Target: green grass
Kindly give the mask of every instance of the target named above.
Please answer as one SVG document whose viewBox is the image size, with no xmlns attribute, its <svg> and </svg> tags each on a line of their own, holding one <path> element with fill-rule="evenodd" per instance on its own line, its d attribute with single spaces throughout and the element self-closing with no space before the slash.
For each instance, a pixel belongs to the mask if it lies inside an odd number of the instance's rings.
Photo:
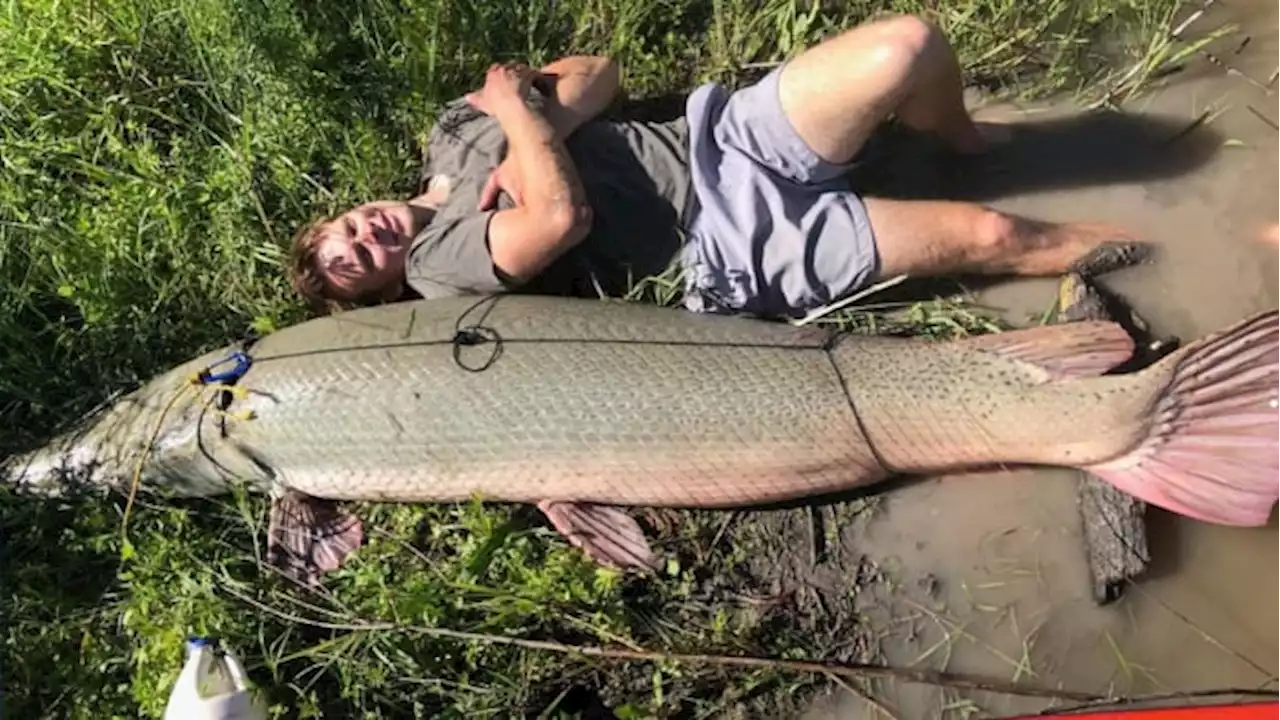
<svg viewBox="0 0 1280 720">
<path fill-rule="evenodd" d="M 607 52 L 619 59 L 632 100 L 687 89 L 706 79 L 733 80 L 752 65 L 780 61 L 828 33 L 884 10 L 930 11 L 949 33 L 973 83 L 992 94 L 1025 97 L 1091 90 L 1158 50 L 1177 0 L 988 0 L 803 3 L 774 0 L 571 0 L 519 3 L 442 0 L 311 3 L 184 0 L 17 1 L 0 7 L 0 374 L 0 454 L 29 446 L 124 387 L 249 330 L 267 331 L 303 318 L 280 272 L 283 249 L 300 223 L 359 201 L 409 193 L 418 179 L 421 147 L 438 104 L 471 88 L 492 59 L 521 58 L 538 64 L 570 52 Z M 138 507 L 130 526 L 137 555 L 120 562 L 120 498 L 111 496 L 38 504 L 5 495 L 0 510 L 3 528 L 4 708 L 15 717 L 157 717 L 181 660 L 181 638 L 195 632 L 219 634 L 241 653 L 284 716 L 375 717 L 518 714 L 546 707 L 575 683 L 599 689 L 637 717 L 661 712 L 690 716 L 789 692 L 822 679 L 638 665 L 622 669 L 563 657 L 400 634 L 325 630 L 254 609 L 242 596 L 299 617 L 381 620 L 593 643 L 639 641 L 652 648 L 823 656 L 825 645 L 786 612 L 742 612 L 721 591 L 746 584 L 751 525 L 732 531 L 703 556 L 723 516 L 688 515 L 672 541 L 686 561 L 661 582 L 626 581 L 587 564 L 518 508 L 370 507 L 366 523 L 380 531 L 325 594 L 302 605 L 259 566 L 262 500 Z M 855 329 L 948 335 L 987 327 L 972 311 L 939 302 L 840 318 Z"/>
</svg>

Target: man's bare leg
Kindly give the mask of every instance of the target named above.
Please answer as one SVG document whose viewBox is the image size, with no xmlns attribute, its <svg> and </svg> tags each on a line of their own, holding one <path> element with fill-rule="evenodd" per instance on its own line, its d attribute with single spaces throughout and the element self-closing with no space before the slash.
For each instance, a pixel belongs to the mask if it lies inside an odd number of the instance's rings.
<svg viewBox="0 0 1280 720">
<path fill-rule="evenodd" d="M 934 277 L 959 274 L 1054 276 L 1073 271 L 1086 275 L 1099 274 L 1138 262 L 1147 254 L 1146 246 L 1133 241 L 1122 228 L 1102 223 L 1050 223 L 1007 214 L 974 203 L 943 201 L 909 201 L 865 197 L 864 201 L 876 240 L 883 278 L 904 274 L 917 277 Z"/>
<path fill-rule="evenodd" d="M 915 16 L 899 16 L 859 26 L 807 50 L 785 66 L 778 81 L 781 107 L 802 139 L 821 157 L 831 163 L 845 163 L 857 154 L 876 127 L 892 114 L 912 129 L 936 134 L 957 151 L 968 153 L 986 150 L 991 128 L 980 128 L 964 107 L 961 71 L 950 44 L 937 27 Z M 869 198 L 865 201 L 881 258 L 883 275 L 934 276 L 961 273 L 1039 276 L 1056 275 L 1071 270 L 1093 275 L 1139 261 L 1148 249 L 1119 227 L 1098 223 L 1050 223 L 1004 214 L 980 205 L 962 202 L 898 201 Z"/>
<path fill-rule="evenodd" d="M 781 106 L 799 134 L 816 153 L 829 162 L 844 163 L 852 159 L 876 127 L 892 114 L 912 129 L 937 134 L 957 151 L 968 153 L 984 151 L 988 145 L 984 132 L 973 122 L 964 106 L 961 71 L 951 46 L 937 27 L 914 16 L 900 16 L 859 26 L 805 51 L 785 66 L 778 81 Z"/>
</svg>

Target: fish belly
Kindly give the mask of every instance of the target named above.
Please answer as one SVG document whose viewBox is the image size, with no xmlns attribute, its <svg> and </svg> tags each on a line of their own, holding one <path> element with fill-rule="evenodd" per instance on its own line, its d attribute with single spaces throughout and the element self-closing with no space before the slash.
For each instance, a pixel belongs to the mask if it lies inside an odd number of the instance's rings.
<svg viewBox="0 0 1280 720">
<path fill-rule="evenodd" d="M 829 334 L 758 322 L 700 318 L 688 313 L 610 304 L 508 296 L 466 323 L 459 319 L 468 304 L 433 301 L 349 317 L 302 332 L 267 337 L 244 383 L 255 419 L 230 428 L 227 438 L 276 473 L 279 483 L 321 498 L 406 501 L 455 501 L 473 497 L 526 503 L 545 499 L 619 504 L 709 507 L 767 502 L 839 490 L 886 477 L 862 435 L 828 348 Z M 452 343 L 460 326 L 466 330 L 467 343 Z"/>
</svg>

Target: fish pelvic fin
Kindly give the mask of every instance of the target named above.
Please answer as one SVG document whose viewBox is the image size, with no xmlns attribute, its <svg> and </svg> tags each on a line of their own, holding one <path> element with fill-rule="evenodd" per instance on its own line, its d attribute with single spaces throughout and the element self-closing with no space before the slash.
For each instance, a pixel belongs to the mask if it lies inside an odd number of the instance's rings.
<svg viewBox="0 0 1280 720">
<path fill-rule="evenodd" d="M 1082 468 L 1136 497 L 1181 515 L 1212 523 L 1236 526 L 1265 525 L 1280 493 L 1280 418 L 1278 384 L 1280 380 L 1280 324 L 1276 310 L 1268 310 L 1181 348 L 1156 366 L 1172 367 L 1171 378 L 1154 405 L 1148 434 L 1134 449 L 1121 457 Z"/>
<path fill-rule="evenodd" d="M 1044 371 L 1050 380 L 1100 376 L 1130 359 L 1135 349 L 1134 340 L 1120 324 L 1106 321 L 1077 321 L 1063 324 L 1016 330 L 972 337 L 957 341 L 962 346 L 1030 364 Z"/>
<path fill-rule="evenodd" d="M 334 502 L 316 498 L 287 489 L 273 500 L 267 534 L 267 562 L 288 577 L 308 586 L 318 585 L 320 575 L 338 569 L 345 559 L 364 542 L 363 523 L 355 516 L 340 508 Z"/>
<path fill-rule="evenodd" d="M 600 564 L 617 568 L 650 571 L 658 568 L 658 561 L 637 521 L 620 508 L 604 505 L 543 500 L 537 506 L 547 517 L 555 529 L 590 558 Z"/>
</svg>

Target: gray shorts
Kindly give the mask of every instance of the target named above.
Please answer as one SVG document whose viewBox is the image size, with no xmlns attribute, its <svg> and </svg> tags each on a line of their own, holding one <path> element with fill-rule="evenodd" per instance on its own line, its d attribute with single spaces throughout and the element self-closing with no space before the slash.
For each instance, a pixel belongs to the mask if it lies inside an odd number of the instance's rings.
<svg viewBox="0 0 1280 720">
<path fill-rule="evenodd" d="M 834 165 L 817 156 L 794 129 L 782 110 L 777 89 L 781 66 L 755 84 L 734 92 L 718 84 L 705 84 L 693 92 L 685 103 L 690 135 L 690 170 L 697 203 L 686 229 L 689 234 L 681 259 L 686 277 L 685 308 L 697 312 L 719 312 L 798 317 L 868 285 L 878 272 L 879 260 L 866 210 L 844 175 L 851 165 Z"/>
</svg>

